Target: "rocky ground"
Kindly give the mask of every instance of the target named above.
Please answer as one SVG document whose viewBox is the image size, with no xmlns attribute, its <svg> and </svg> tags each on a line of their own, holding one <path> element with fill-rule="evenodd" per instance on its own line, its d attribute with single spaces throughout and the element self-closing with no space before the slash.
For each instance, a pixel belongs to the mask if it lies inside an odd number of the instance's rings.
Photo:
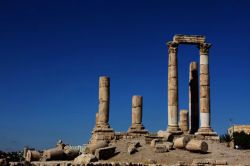
<svg viewBox="0 0 250 166">
<path fill-rule="evenodd" d="M 129 155 L 127 151 L 128 147 L 128 141 L 122 140 L 121 140 L 113 144 L 117 147 L 118 154 L 117 154 L 113 157 L 107 160 L 104 161 L 107 162 L 123 162 L 142 163 L 146 163 L 150 162 L 155 161 L 159 164 L 175 164 L 180 161 L 185 161 L 188 165 L 192 163 L 194 159 L 206 159 L 221 160 L 225 160 L 227 161 L 229 165 L 234 165 L 239 164 L 250 165 L 250 150 L 236 150 L 226 146 L 225 144 L 214 141 L 206 141 L 208 144 L 208 153 L 204 154 L 196 153 L 192 153 L 186 150 L 177 149 L 164 153 L 154 153 L 154 148 L 147 144 L 146 144 L 142 141 L 140 141 L 142 145 L 142 146 L 138 148 L 138 152 L 135 153 L 131 155 Z"/>
<path fill-rule="evenodd" d="M 209 161 L 208 165 L 224 165 L 226 160 L 227 165 L 250 165 L 250 150 L 238 150 L 227 147 L 225 143 L 220 143 L 217 141 L 206 140 L 208 147 L 208 152 L 204 154 L 198 153 L 193 153 L 188 151 L 184 149 L 172 149 L 167 152 L 159 153 L 155 153 L 155 149 L 150 144 L 146 144 L 144 138 L 139 139 L 122 139 L 112 143 L 106 148 L 116 147 L 116 153 L 114 156 L 114 150 L 109 159 L 105 160 L 98 160 L 96 159 L 92 161 L 94 165 L 99 166 L 106 165 L 106 163 L 113 163 L 113 165 L 118 165 L 115 163 L 122 163 L 120 165 L 132 165 L 128 163 L 132 163 L 138 165 L 148 164 L 171 165 L 175 165 L 178 163 L 186 163 L 182 165 L 190 165 L 192 164 L 197 165 L 201 165 L 199 164 L 193 162 L 198 160 L 202 162 Z M 57 161 L 36 161 L 31 164 L 38 165 L 50 165 L 76 165 L 75 161 L 64 161 L 61 160 Z M 97 155 L 88 154 L 81 154 L 83 155 L 76 157 L 80 159 L 79 161 L 85 161 L 90 160 L 87 163 L 91 162 L 90 159 L 92 157 L 96 158 Z M 130 154 L 128 153 L 128 149 L 130 149 L 131 145 L 136 145 L 139 141 L 141 146 L 136 147 L 136 153 Z M 19 165 L 19 163 L 13 163 L 10 165 Z M 221 162 L 224 164 L 219 164 L 216 162 Z M 90 155 L 90 158 L 86 157 Z M 202 164 L 203 165 L 207 164 Z"/>
</svg>

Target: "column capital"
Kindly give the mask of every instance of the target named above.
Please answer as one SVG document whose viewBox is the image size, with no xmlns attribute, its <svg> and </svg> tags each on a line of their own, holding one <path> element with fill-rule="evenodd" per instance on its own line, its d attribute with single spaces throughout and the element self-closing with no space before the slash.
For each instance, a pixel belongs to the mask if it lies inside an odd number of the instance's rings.
<svg viewBox="0 0 250 166">
<path fill-rule="evenodd" d="M 167 42 L 168 50 L 169 53 L 176 53 L 178 48 L 178 43 L 171 41 L 169 42 Z"/>
<path fill-rule="evenodd" d="M 209 43 L 202 43 L 198 45 L 198 47 L 200 50 L 200 55 L 205 55 L 203 54 L 208 55 L 209 51 L 209 49 L 211 46 L 211 44 Z"/>
</svg>

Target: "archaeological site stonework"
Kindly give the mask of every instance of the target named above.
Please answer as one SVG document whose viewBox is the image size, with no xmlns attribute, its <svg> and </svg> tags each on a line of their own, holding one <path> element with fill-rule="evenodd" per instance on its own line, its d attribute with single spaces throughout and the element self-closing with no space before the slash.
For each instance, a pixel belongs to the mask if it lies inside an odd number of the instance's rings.
<svg viewBox="0 0 250 166">
<path fill-rule="evenodd" d="M 219 138 L 216 132 L 212 129 L 211 124 L 210 89 L 209 56 L 209 51 L 211 44 L 206 42 L 205 36 L 195 35 L 175 35 L 172 41 L 167 42 L 168 52 L 168 80 L 167 84 L 168 88 L 167 99 L 165 99 L 167 106 L 165 110 L 167 115 L 166 121 L 168 121 L 167 126 L 163 126 L 163 130 L 160 130 L 156 133 L 150 133 L 143 124 L 143 96 L 137 95 L 132 95 L 131 109 L 128 105 L 128 114 L 131 114 L 131 119 L 128 119 L 128 131 L 122 132 L 114 131 L 109 122 L 110 108 L 110 102 L 111 79 L 106 76 L 99 76 L 98 110 L 95 116 L 95 124 L 93 128 L 91 137 L 86 145 L 80 150 L 59 141 L 55 147 L 41 152 L 33 149 L 25 150 L 24 157 L 28 162 L 32 162 L 33 165 L 88 165 L 91 163 L 93 165 L 165 165 L 171 164 L 184 165 L 227 165 L 227 161 L 218 159 L 214 160 L 199 160 L 194 157 L 203 158 L 197 154 L 211 156 L 208 152 L 210 146 L 217 148 L 217 144 L 213 142 L 218 142 Z M 179 96 L 178 85 L 178 47 L 183 44 L 188 45 L 195 45 L 198 49 L 199 62 L 191 61 L 188 73 L 186 77 L 189 78 L 187 91 L 189 92 L 189 101 L 186 102 L 186 108 L 179 108 L 179 104 L 178 100 Z M 188 155 L 184 156 L 186 151 L 192 153 L 193 159 Z M 12 162 L 13 166 L 20 164 L 19 162 L 16 163 Z M 179 161 L 184 158 L 185 162 Z M 140 153 L 137 157 L 135 153 Z M 173 152 L 168 155 L 167 152 Z"/>
<path fill-rule="evenodd" d="M 168 126 L 166 131 L 161 131 L 159 136 L 165 136 L 171 134 L 176 136 L 186 134 L 200 135 L 208 139 L 218 139 L 218 134 L 211 129 L 210 92 L 209 56 L 210 43 L 206 43 L 205 36 L 195 35 L 174 35 L 173 40 L 167 43 L 168 51 L 168 101 L 167 99 L 168 107 Z M 99 79 L 99 104 L 98 111 L 96 114 L 96 123 L 92 132 L 92 136 L 89 143 L 93 143 L 104 140 L 110 142 L 116 139 L 141 136 L 145 136 L 149 140 L 150 134 L 145 128 L 142 122 L 143 108 L 143 97 L 138 95 L 132 96 L 132 114 L 131 119 L 132 123 L 127 132 L 122 133 L 120 132 L 116 132 L 110 127 L 109 120 L 110 85 L 110 78 L 102 75 Z M 199 56 L 200 62 L 190 62 L 189 71 L 189 100 L 187 108 L 179 112 L 178 97 L 179 99 L 178 84 L 178 48 L 180 44 L 191 45 L 196 45 L 199 50 Z"/>
<path fill-rule="evenodd" d="M 190 66 L 189 85 L 189 109 L 190 115 L 189 126 L 189 130 L 191 134 L 193 133 L 207 137 L 217 136 L 217 133 L 213 131 L 210 125 L 211 121 L 210 108 L 210 81 L 208 57 L 209 49 L 211 46 L 211 44 L 205 42 L 205 37 L 197 35 L 175 35 L 172 41 L 167 43 L 169 55 L 168 68 L 168 125 L 167 132 L 175 134 L 181 134 L 182 132 L 178 125 L 178 109 L 179 111 L 178 102 L 178 58 L 177 53 L 179 44 L 193 45 L 197 45 L 199 49 L 200 57 L 200 66 L 199 85 L 200 92 L 199 96 L 200 106 L 200 120 L 198 117 L 198 104 L 199 106 L 198 97 L 198 76 L 197 72 L 198 66 L 196 62 L 191 62 Z M 200 126 L 198 130 L 199 121 L 200 122 Z"/>
<path fill-rule="evenodd" d="M 105 76 L 103 76 L 99 78 L 99 104 L 98 111 L 96 114 L 96 121 L 95 126 L 92 132 L 92 137 L 90 141 L 91 142 L 95 142 L 99 140 L 110 140 L 114 139 L 115 135 L 115 134 L 112 128 L 110 127 L 109 122 L 109 113 L 110 87 L 110 78 Z"/>
<path fill-rule="evenodd" d="M 128 133 L 141 134 L 147 134 L 148 132 L 145 128 L 142 123 L 142 115 L 143 101 L 143 97 L 141 96 L 133 96 L 132 99 L 132 124 L 128 131 Z"/>
</svg>

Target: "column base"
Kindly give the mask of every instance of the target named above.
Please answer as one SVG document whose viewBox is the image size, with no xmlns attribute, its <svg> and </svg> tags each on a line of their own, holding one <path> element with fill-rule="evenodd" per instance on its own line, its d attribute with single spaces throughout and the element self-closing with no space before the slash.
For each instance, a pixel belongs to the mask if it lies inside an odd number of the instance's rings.
<svg viewBox="0 0 250 166">
<path fill-rule="evenodd" d="M 168 126 L 167 132 L 175 135 L 179 135 L 183 134 L 182 130 L 177 126 Z"/>
<path fill-rule="evenodd" d="M 202 127 L 198 129 L 198 130 L 195 134 L 195 135 L 200 136 L 202 136 L 206 139 L 219 140 L 219 138 L 218 134 L 214 131 L 213 130 L 211 127 Z"/>
<path fill-rule="evenodd" d="M 142 124 L 132 124 L 132 126 L 128 129 L 128 133 L 131 133 L 139 135 L 143 135 L 148 134 L 148 132 Z"/>
<path fill-rule="evenodd" d="M 198 129 L 191 129 L 187 132 L 190 134 L 194 134 L 199 131 L 198 130 Z"/>
<path fill-rule="evenodd" d="M 90 143 L 94 143 L 101 140 L 105 140 L 109 142 L 115 138 L 115 133 L 113 129 L 107 124 L 108 125 L 98 125 L 94 128 L 92 132 L 92 136 L 90 140 Z"/>
</svg>

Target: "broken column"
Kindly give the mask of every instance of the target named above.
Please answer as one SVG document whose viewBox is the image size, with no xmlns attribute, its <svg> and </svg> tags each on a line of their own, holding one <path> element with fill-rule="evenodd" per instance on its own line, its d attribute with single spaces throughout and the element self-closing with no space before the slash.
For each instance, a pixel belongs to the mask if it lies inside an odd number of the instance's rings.
<svg viewBox="0 0 250 166">
<path fill-rule="evenodd" d="M 133 96 L 132 99 L 132 124 L 128 131 L 129 133 L 144 134 L 148 133 L 148 132 L 145 128 L 142 123 L 142 108 L 143 100 L 142 96 Z"/>
<path fill-rule="evenodd" d="M 182 133 L 178 125 L 178 71 L 177 56 L 178 44 L 174 42 L 169 42 L 167 43 L 168 47 L 169 58 L 168 61 L 168 127 L 167 132 L 178 134 L 180 134 Z"/>
<path fill-rule="evenodd" d="M 109 98 L 110 94 L 109 90 L 110 86 L 110 81 L 108 77 L 103 76 L 99 78 L 99 110 L 97 118 L 98 122 L 97 124 L 101 126 L 101 127 L 108 128 L 109 126 Z"/>
<path fill-rule="evenodd" d="M 181 130 L 185 133 L 187 133 L 189 129 L 188 124 L 188 111 L 186 110 L 181 110 L 180 113 L 180 117 L 179 126 Z"/>
<path fill-rule="evenodd" d="M 100 76 L 102 77 L 99 77 L 99 102 L 98 113 L 96 113 L 96 125 L 92 133 L 91 143 L 92 142 L 98 140 L 106 140 L 108 141 L 114 138 L 114 132 L 112 128 L 110 128 L 109 121 L 109 107 L 110 89 L 110 81 L 109 77 L 104 76 Z"/>
<path fill-rule="evenodd" d="M 189 80 L 189 128 L 190 128 L 189 132 L 192 134 L 193 134 L 198 131 L 199 125 L 199 93 L 198 72 L 198 66 L 197 62 L 192 62 L 190 63 Z"/>
<path fill-rule="evenodd" d="M 211 44 L 205 43 L 199 45 L 200 53 L 200 127 L 197 133 L 196 134 L 207 136 L 212 135 L 217 135 L 215 131 L 214 133 L 210 125 L 211 120 L 210 115 L 210 81 L 209 68 L 209 64 L 208 57 L 209 49 L 211 46 Z"/>
</svg>

